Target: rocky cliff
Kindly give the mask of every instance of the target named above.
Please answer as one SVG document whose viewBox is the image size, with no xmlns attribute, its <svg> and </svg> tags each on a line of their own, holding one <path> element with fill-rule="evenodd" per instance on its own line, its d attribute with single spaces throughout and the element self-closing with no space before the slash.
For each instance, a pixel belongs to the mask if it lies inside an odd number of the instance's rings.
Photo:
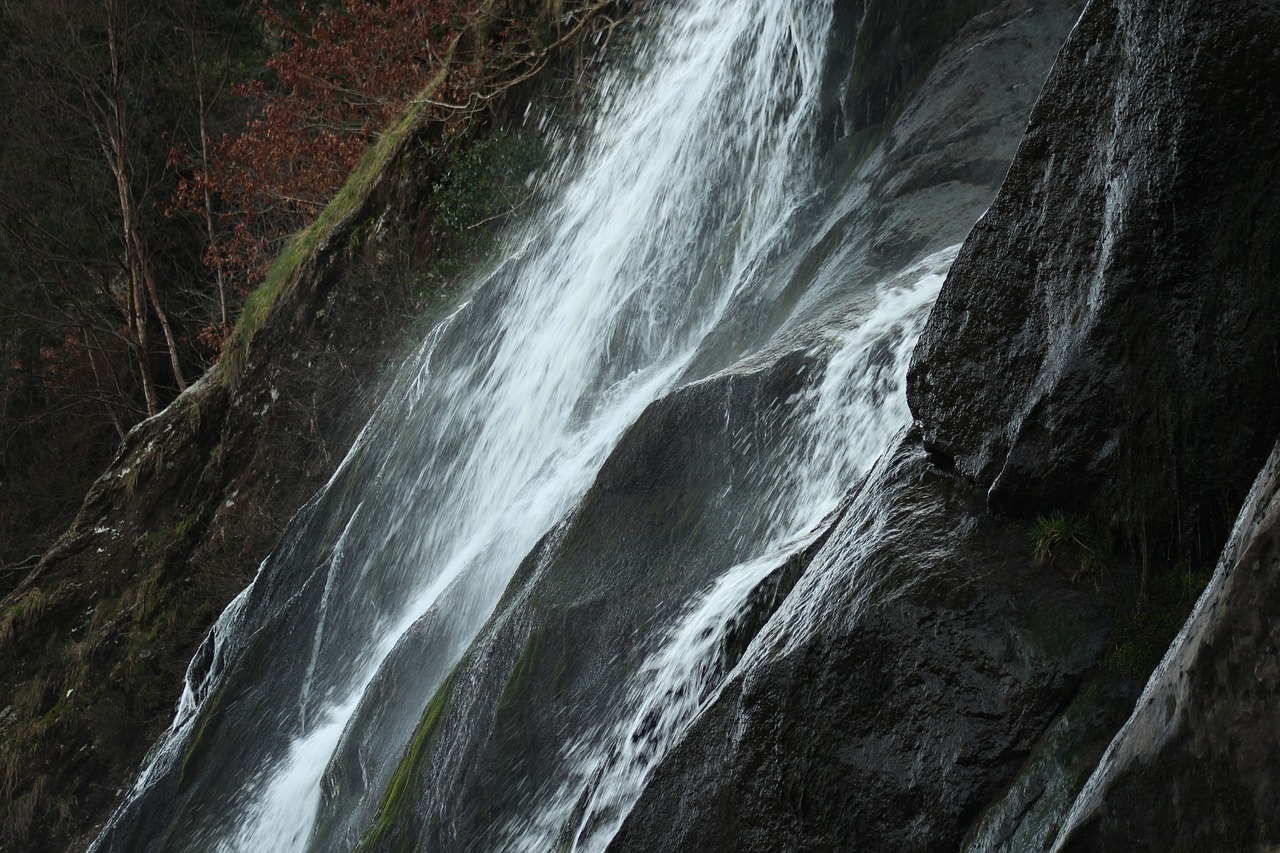
<svg viewBox="0 0 1280 853">
<path fill-rule="evenodd" d="M 1280 447 L 1276 448 L 1256 480 L 1206 593 L 1146 688 L 1135 709 L 1071 809 L 1055 850 L 1209 849 L 1226 850 L 1271 850 L 1280 838 L 1280 796 L 1274 780 L 1279 754 L 1280 709 L 1275 690 L 1280 671 L 1280 637 L 1272 617 L 1280 603 L 1280 557 L 1277 553 Z"/>
<path fill-rule="evenodd" d="M 584 839 L 620 850 L 1268 849 L 1280 841 L 1274 770 L 1277 731 L 1276 502 L 1280 423 L 1280 203 L 1272 191 L 1280 164 L 1280 10 L 1261 0 L 1089 0 L 930 3 L 836 2 L 822 92 L 821 195 L 858 201 L 813 218 L 809 252 L 705 341 L 678 388 L 652 403 L 625 432 L 584 496 L 524 560 L 493 615 L 450 675 L 424 666 L 432 646 L 455 641 L 440 618 L 424 618 L 403 637 L 358 709 L 326 773 L 319 825 L 325 839 L 361 838 L 361 849 L 492 849 L 532 838 L 549 847 Z M 363 385 L 408 323 L 386 323 L 388 292 L 361 287 L 361 253 L 377 254 L 383 222 L 418 222 L 428 177 L 414 169 L 413 132 L 395 146 L 357 207 L 316 242 L 244 356 L 135 431 L 66 538 L 3 606 L 4 676 L 5 792 L 21 849 L 54 848 L 104 816 L 170 709 L 184 664 L 220 602 L 234 594 L 294 509 L 341 455 L 378 396 Z M 904 281 L 964 240 L 915 352 L 906 389 L 915 423 L 792 552 L 752 556 L 761 518 L 740 511 L 748 503 L 784 515 L 793 496 L 772 473 L 802 463 L 805 404 L 839 368 L 823 336 L 868 281 Z M 655 625 L 668 625 L 732 563 L 758 561 L 731 621 L 690 640 L 711 645 L 696 691 L 637 708 L 636 722 L 596 764 L 580 764 L 586 738 L 628 701 L 632 672 L 662 684 Z M 182 812 L 214 755 L 238 748 L 196 736 L 182 765 L 115 840 L 121 847 L 172 842 L 146 834 L 148 809 Z M 387 729 L 408 745 L 384 784 L 365 792 L 368 753 Z M 805 292 L 817 270 L 839 262 L 846 291 Z M 343 376 L 343 410 L 317 401 Z M 211 703 L 209 732 L 236 726 Z M 229 681 L 246 697 L 253 663 Z M 863 357 L 892 360 L 887 345 Z"/>
<path fill-rule="evenodd" d="M 1277 242 L 1280 208 L 1270 190 L 1280 158 L 1280 14 L 1269 4 L 1094 2 L 1088 4 L 1057 59 L 999 195 L 966 240 L 916 350 L 907 391 L 918 426 L 862 490 L 791 592 L 830 615 L 800 639 L 786 602 L 754 642 L 762 643 L 658 770 L 613 846 L 642 850 L 662 833 L 676 849 L 1046 849 L 1132 696 L 1132 680 L 1154 662 L 1133 635 L 1149 631 L 1167 640 L 1175 623 L 1155 614 L 1162 589 L 1189 580 L 1213 562 L 1278 429 Z M 1275 638 L 1265 615 L 1274 588 L 1270 537 L 1274 471 L 1267 469 L 1239 521 L 1209 593 L 1072 814 L 1064 849 L 1264 849 L 1277 838 L 1271 761 L 1276 730 Z M 1026 537 L 1053 511 L 1088 514 L 1094 538 L 1073 564 L 1032 561 Z M 880 514 L 889 532 L 870 551 L 853 548 L 856 530 Z M 1062 583 L 1061 573 L 1092 576 L 1102 596 Z M 1084 564 L 1094 551 L 1107 553 L 1105 569 Z M 870 574 L 871 590 L 838 581 Z"/>
<path fill-rule="evenodd" d="M 1030 566 L 1024 523 L 991 518 L 967 482 L 931 465 L 916 433 L 907 437 L 821 528 L 810 547 L 768 571 L 725 636 L 708 678 L 706 705 L 687 731 L 655 707 L 581 783 L 583 794 L 552 819 L 564 828 L 518 829 L 575 762 L 563 732 L 585 732 L 627 700 L 628 676 L 655 652 L 651 626 L 669 623 L 725 566 L 748 557 L 752 534 L 740 510 L 779 486 L 734 464 L 744 451 L 762 471 L 789 465 L 787 437 L 802 417 L 796 404 L 830 368 L 813 342 L 798 335 L 654 403 L 624 436 L 580 506 L 526 561 L 488 627 L 429 706 L 401 769 L 410 781 L 385 797 L 367 849 L 487 849 L 501 846 L 514 825 L 516 845 L 607 843 L 613 823 L 626 816 L 609 849 L 944 849 L 957 844 L 984 804 L 1006 784 L 1103 651 L 1107 606 L 1090 588 L 1075 589 L 1060 572 Z M 949 18 L 949 10 L 915 8 L 917 33 L 929 33 L 933 43 L 901 42 L 891 68 L 913 59 L 921 72 L 909 88 L 885 73 L 873 99 L 889 103 L 880 126 L 860 125 L 844 100 L 849 130 L 831 143 L 829 185 L 851 182 L 869 197 L 862 217 L 838 223 L 832 234 L 851 243 L 841 262 L 869 277 L 904 268 L 963 232 L 988 203 L 1024 130 L 1027 111 L 1080 7 L 1072 3 L 1029 5 L 1015 2 Z M 892 17 L 900 6 L 873 3 L 835 23 L 834 44 Z M 625 793 L 611 805 L 607 779 L 625 775 L 628 763 L 651 772 L 628 815 Z M 831 92 L 861 91 L 837 82 Z"/>
<path fill-rule="evenodd" d="M 610 849 L 1046 849 L 1054 844 L 1069 808 L 1191 604 L 1277 431 L 1276 203 L 1269 191 L 1277 161 L 1276 11 L 1262 4 L 1091 2 L 1072 31 L 1040 96 L 999 194 L 964 244 L 918 348 L 908 386 L 917 424 L 802 556 L 775 569 L 718 662 L 727 677 L 669 753 L 644 725 L 615 761 L 653 761 L 652 774 L 610 845 Z M 710 504 L 683 504 L 716 490 L 687 479 L 691 459 L 713 460 L 725 435 L 703 415 L 725 410 L 710 387 L 661 402 L 631 430 L 576 516 L 531 559 L 486 634 L 432 703 L 404 768 L 418 781 L 416 799 L 388 798 L 371 846 L 479 847 L 532 798 L 541 770 L 557 762 L 555 727 L 583 725 L 636 650 L 611 639 L 632 636 L 699 574 L 697 529 L 677 533 L 691 515 L 715 533 L 731 529 Z M 1220 846 L 1233 850 L 1272 842 L 1274 808 L 1266 768 L 1274 718 L 1273 641 L 1255 610 L 1267 600 L 1265 532 L 1252 559 L 1213 590 L 1218 607 L 1202 604 L 1196 628 L 1106 762 L 1069 843 L 1073 849 Z M 1001 57 L 992 34 L 1051 33 L 1044 18 L 1012 3 L 971 21 L 921 91 L 965 91 L 977 43 Z M 772 412 L 793 392 L 784 358 L 742 391 L 735 371 L 723 375 L 724 397 Z M 905 164 L 901 186 L 926 187 L 934 174 L 913 172 L 907 105 L 890 135 Z M 584 795 L 568 818 L 580 839 L 611 819 Z M 1054 524 L 1075 524 L 1073 551 L 1035 559 L 1036 538 L 1051 543 Z M 1203 775 L 1194 760 L 1232 753 L 1227 773 Z M 1263 743 L 1231 752 L 1235 729 Z M 756 421 L 761 447 L 783 425 Z M 653 516 L 666 494 L 681 509 Z"/>
<path fill-rule="evenodd" d="M 1280 249 L 1271 237 L 1278 206 L 1266 187 L 1276 178 L 1278 105 L 1275 16 L 1268 4 L 1094 3 L 1080 19 L 1040 100 L 1001 195 L 971 233 L 918 348 L 908 391 L 926 446 L 985 492 L 992 511 L 1020 513 L 1066 508 L 1092 513 L 1152 560 L 1212 560 L 1280 425 L 1280 402 L 1275 395 L 1277 337 L 1273 322 L 1280 293 L 1271 283 Z"/>
<path fill-rule="evenodd" d="M 1260 849 L 1275 842 L 1276 801 L 1264 767 L 1275 748 L 1274 646 L 1265 629 L 1269 470 L 1263 472 L 1227 543 L 1226 534 L 1277 433 L 1280 336 L 1276 329 L 1279 205 L 1267 190 L 1280 164 L 1280 15 L 1270 4 L 1090 2 L 1060 54 L 999 197 L 968 238 L 917 349 L 908 392 L 927 449 L 938 466 L 956 472 L 997 516 L 1018 519 L 1059 508 L 1090 514 L 1121 560 L 1135 562 L 1138 620 L 1152 619 L 1161 593 L 1218 563 L 1217 573 L 1188 628 L 1073 812 L 1069 849 Z M 971 840 L 978 848 L 1022 849 L 1047 843 L 1062 815 L 1018 821 L 1009 817 L 1047 791 L 1040 752 Z M 1067 753 L 1061 725 L 1049 731 L 1044 746 Z M 1122 630 L 1102 668 L 1120 663 L 1126 639 Z"/>
</svg>

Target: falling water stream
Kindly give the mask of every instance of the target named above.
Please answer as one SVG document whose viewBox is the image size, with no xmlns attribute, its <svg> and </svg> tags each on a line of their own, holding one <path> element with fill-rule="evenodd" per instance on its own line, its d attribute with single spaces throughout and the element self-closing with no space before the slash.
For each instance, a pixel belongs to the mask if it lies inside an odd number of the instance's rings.
<svg viewBox="0 0 1280 853">
<path fill-rule="evenodd" d="M 300 514 L 250 587 L 228 607 L 191 665 L 177 717 L 130 797 L 98 842 L 98 849 L 125 849 L 129 837 L 176 849 L 270 852 L 348 849 L 352 839 L 318 830 L 326 780 L 364 716 L 387 702 L 387 664 L 415 630 L 437 638 L 400 699 L 420 709 L 476 638 L 527 553 L 578 504 L 622 435 L 652 402 L 785 338 L 813 353 L 824 370 L 798 403 L 803 416 L 780 452 L 789 461 L 748 512 L 763 520 L 749 557 L 731 562 L 659 637 L 608 721 L 566 737 L 563 775 L 520 820 L 500 831 L 511 849 L 544 850 L 572 824 L 574 847 L 599 850 L 611 838 L 657 762 L 723 682 L 712 653 L 750 591 L 771 571 L 814 539 L 816 527 L 909 419 L 901 386 L 912 346 L 956 248 L 942 250 L 839 302 L 829 298 L 842 285 L 837 263 L 820 264 L 810 291 L 755 342 L 722 331 L 768 297 L 814 246 L 818 110 L 831 0 L 690 0 L 658 6 L 633 69 L 605 80 L 593 125 L 546 183 L 559 187 L 541 212 L 506 234 L 504 256 L 426 338 L 332 480 Z M 381 728 L 376 748 L 359 752 L 363 799 L 379 796 L 416 722 L 410 716 Z M 357 814 L 330 790 L 325 809 Z"/>
<path fill-rule="evenodd" d="M 924 259 L 879 290 L 873 310 L 854 328 L 838 335 L 823 378 L 811 392 L 803 423 L 785 449 L 786 462 L 771 469 L 764 503 L 753 509 L 770 519 L 751 559 L 726 567 L 705 593 L 691 603 L 633 677 L 614 719 L 566 744 L 563 783 L 506 832 L 505 848 L 533 852 L 561 848 L 567 834 L 573 850 L 604 850 L 646 785 L 650 773 L 731 675 L 718 669 L 725 639 L 761 582 L 818 537 L 818 523 L 835 510 L 851 484 L 865 474 L 909 417 L 905 400 L 905 376 L 914 343 L 959 246 L 953 246 Z"/>
</svg>

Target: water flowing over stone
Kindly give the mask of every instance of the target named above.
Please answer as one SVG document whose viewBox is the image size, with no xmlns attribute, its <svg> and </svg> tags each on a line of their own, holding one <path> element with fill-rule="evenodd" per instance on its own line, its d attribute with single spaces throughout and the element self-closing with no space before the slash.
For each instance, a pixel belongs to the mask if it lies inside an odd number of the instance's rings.
<svg viewBox="0 0 1280 853">
<path fill-rule="evenodd" d="M 546 207 L 506 235 L 504 256 L 428 335 L 332 480 L 299 515 L 250 588 L 229 607 L 192 663 L 175 723 L 95 849 L 285 851 L 350 849 L 372 827 L 407 821 L 420 844 L 451 849 L 601 849 L 616 837 L 657 769 L 739 666 L 766 654 L 755 637 L 776 612 L 770 641 L 786 645 L 785 623 L 809 627 L 822 586 L 848 583 L 832 563 L 809 580 L 807 597 L 788 597 L 817 548 L 858 551 L 890 520 L 872 513 L 846 521 L 842 540 L 827 542 L 854 489 L 910 420 L 904 393 L 907 360 L 960 240 L 995 192 L 1033 91 L 998 90 L 980 110 L 956 107 L 1011 66 L 1037 79 L 1073 3 L 1050 4 L 1035 16 L 1005 7 L 942 59 L 924 85 L 894 79 L 871 91 L 893 107 L 893 134 L 852 113 L 869 90 L 846 66 L 862 22 L 828 0 L 752 3 L 697 0 L 657 7 L 636 61 L 604 82 L 595 118 L 544 183 L 555 188 Z M 415 795 L 412 816 L 389 814 L 390 792 L 404 798 L 421 766 L 438 781 Z M 500 741 L 517 726 L 529 735 L 503 753 Z"/>
</svg>

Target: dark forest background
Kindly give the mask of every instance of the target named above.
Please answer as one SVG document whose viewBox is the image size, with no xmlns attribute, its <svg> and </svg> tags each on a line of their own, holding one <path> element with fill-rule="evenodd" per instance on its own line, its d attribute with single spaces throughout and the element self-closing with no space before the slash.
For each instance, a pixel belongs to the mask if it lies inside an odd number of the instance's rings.
<svg viewBox="0 0 1280 853">
<path fill-rule="evenodd" d="M 314 219 L 382 128 L 431 80 L 439 116 L 457 125 L 475 113 L 476 60 L 450 64 L 462 23 L 475 18 L 474 0 L 346 0 L 324 3 L 242 0 L 52 0 L 37 4 L 0 0 L 0 595 L 11 588 L 68 525 L 85 492 L 134 424 L 161 409 L 216 361 L 241 307 L 287 236 Z"/>
</svg>

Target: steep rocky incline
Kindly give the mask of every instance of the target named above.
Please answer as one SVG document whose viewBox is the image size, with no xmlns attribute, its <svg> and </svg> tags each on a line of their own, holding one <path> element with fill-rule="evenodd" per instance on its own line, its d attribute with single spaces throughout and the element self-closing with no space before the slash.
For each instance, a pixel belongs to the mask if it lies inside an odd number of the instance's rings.
<svg viewBox="0 0 1280 853">
<path fill-rule="evenodd" d="M 1280 613 L 1280 448 L 1278 444 L 1255 484 L 1214 577 L 1182 635 L 1149 684 L 1135 711 L 1075 806 L 1057 849 L 1068 851 L 1183 850 L 1269 850 L 1280 844 L 1280 790 L 1274 777 L 1280 762 L 1280 704 L 1275 693 L 1280 680 L 1280 631 L 1274 614 Z"/>
<path fill-rule="evenodd" d="M 673 838 L 671 849 L 744 850 L 809 849 L 956 850 L 970 821 L 1015 773 L 1049 723 L 1067 703 L 1101 651 L 1107 622 L 1106 609 L 1089 587 L 1076 589 L 1058 572 L 1030 566 L 1022 526 L 992 521 L 963 482 L 930 466 L 916 435 L 909 435 L 862 488 L 825 545 L 813 557 L 793 591 L 753 642 L 733 678 L 657 771 L 610 849 L 643 851 L 660 832 Z"/>
<path fill-rule="evenodd" d="M 424 268 L 434 252 L 430 198 L 442 168 L 421 143 L 440 140 L 441 128 L 411 113 L 384 135 L 319 222 L 290 243 L 260 291 L 251 297 L 223 360 L 164 411 L 132 429 L 108 471 L 94 484 L 74 524 L 15 591 L 0 601 L 0 851 L 58 851 L 85 845 L 129 786 L 148 748 L 172 718 L 190 657 L 220 611 L 247 583 L 295 513 L 332 474 L 387 389 L 390 367 L 404 356 L 407 338 L 416 336 L 453 298 L 447 289 L 424 296 Z M 601 23 L 577 28 L 576 8 L 540 0 L 494 0 L 467 33 L 489 39 L 505 16 L 518 16 L 522 31 L 552 48 L 526 57 L 541 72 L 511 84 L 470 127 L 477 138 L 511 113 L 518 117 L 532 98 L 555 95 L 561 107 L 574 101 L 565 95 L 603 41 L 595 37 L 631 11 L 630 2 L 577 4 Z"/>
<path fill-rule="evenodd" d="M 1055 571 L 1029 571 L 1022 528 L 987 520 L 963 483 L 931 469 L 919 447 L 905 446 L 809 547 L 765 574 L 709 667 L 712 679 L 726 676 L 780 605 L 833 616 L 866 599 L 898 598 L 904 585 L 920 597 L 840 638 L 848 621 L 822 618 L 833 638 L 776 673 L 778 693 L 740 703 L 723 697 L 653 778 L 615 845 L 627 849 L 781 849 L 844 844 L 851 826 L 874 815 L 883 842 L 930 837 L 931 820 L 898 834 L 902 811 L 928 807 L 950 826 L 975 809 L 1013 770 L 1099 651 L 1105 609 L 1088 590 L 1075 590 Z M 625 778 L 629 762 L 660 762 L 672 724 L 660 706 L 683 697 L 658 695 L 652 715 L 585 779 L 577 779 L 569 740 L 590 738 L 628 702 L 627 687 L 678 615 L 736 561 L 748 558 L 759 532 L 743 528 L 745 507 L 759 505 L 782 480 L 769 470 L 788 463 L 788 440 L 828 366 L 812 327 L 803 325 L 754 355 L 734 362 L 731 347 L 710 341 L 691 371 L 723 368 L 654 402 L 613 451 L 581 505 L 529 555 L 494 616 L 454 674 L 429 703 L 366 843 L 367 849 L 496 849 L 514 836 L 530 847 L 563 843 L 575 825 L 589 834 L 623 816 L 579 800 L 575 785 L 595 786 L 605 800 L 615 792 L 591 774 Z M 859 90 L 833 81 L 830 110 L 845 116 L 847 133 L 829 141 L 824 166 L 833 198 L 848 192 L 846 214 L 815 225 L 832 229 L 777 298 L 783 304 L 852 311 L 837 301 L 961 237 L 989 202 L 1018 139 L 1037 88 L 1080 7 L 1076 4 L 1007 2 L 976 15 L 959 4 L 914 6 L 917 42 L 898 43 L 899 55 L 879 70 L 914 64 L 918 77 L 906 88 L 893 72 L 877 76 L 877 94 L 890 106 L 869 125 L 854 120 L 857 110 L 834 96 Z M 951 797 L 943 774 L 906 798 L 878 798 L 827 763 L 838 755 L 876 767 L 883 759 L 915 777 L 900 753 L 935 712 L 953 723 L 934 737 L 940 753 L 960 752 L 984 785 Z M 862 586 L 850 580 L 840 559 L 868 528 L 913 531 L 868 558 L 892 578 Z M 832 43 L 839 45 L 912 4 L 884 3 L 840 6 Z M 803 291 L 834 254 L 851 283 L 831 293 Z M 874 700 L 889 691 L 896 660 L 901 678 L 894 711 L 874 716 Z M 737 347 L 775 329 L 767 313 L 745 322 Z M 930 663 L 935 647 L 913 644 L 921 634 L 946 636 L 950 653 Z M 918 579 L 910 566 L 923 554 L 938 554 L 937 572 Z M 845 704 L 832 678 L 857 682 L 856 706 Z M 937 678 L 951 664 L 972 677 L 949 687 Z M 1005 623 L 1035 623 L 1035 637 L 1016 635 Z M 412 643 L 400 651 L 406 663 L 423 657 Z M 868 69 L 845 63 L 839 70 L 855 77 Z M 944 609 L 951 583 L 965 588 Z M 735 682 L 725 696 L 746 692 Z"/>
<path fill-rule="evenodd" d="M 323 484 L 379 401 L 379 365 L 396 355 L 416 307 L 404 278 L 381 290 L 366 286 L 378 269 L 350 244 L 351 227 L 387 211 L 392 221 L 404 222 L 395 208 L 409 201 L 394 189 L 399 177 L 416 184 L 409 137 L 369 199 L 294 271 L 292 286 L 240 358 L 226 359 L 158 415 L 132 429 L 111 467 L 93 486 L 74 524 L 17 590 L 0 604 L 0 758 L 5 774 L 0 829 L 0 850 L 64 850 L 73 836 L 104 820 L 137 771 L 144 752 L 172 717 L 190 656 L 220 611 L 249 581 L 295 511 Z"/>
<path fill-rule="evenodd" d="M 1265 615 L 1274 596 L 1266 505 L 1272 468 L 1265 472 L 1219 561 L 1229 525 L 1280 428 L 1280 287 L 1280 201 L 1270 189 L 1280 175 L 1280 9 L 1269 3 L 1092 1 L 1063 50 L 999 197 L 968 239 L 917 348 L 908 395 L 934 459 L 971 481 L 995 512 L 1019 518 L 1059 508 L 1087 514 L 1140 563 L 1132 624 L 1159 618 L 1158 591 L 1183 586 L 1218 561 L 1217 575 L 1182 640 L 1099 772 L 1098 788 L 1080 802 L 1069 849 L 1249 849 L 1277 842 L 1277 804 L 1270 774 L 1276 747 L 1275 636 Z M 1085 772 L 1117 705 L 1095 681 L 1041 742 L 1038 752 L 969 838 L 975 849 L 1025 849 L 1050 843 Z M 1117 636 L 1107 661 L 1120 662 L 1127 648 Z M 1088 720 L 1096 721 L 1093 736 L 1078 734 Z"/>
<path fill-rule="evenodd" d="M 998 199 L 969 236 L 918 347 L 909 382 L 909 398 L 929 448 L 985 491 L 992 510 L 1024 512 L 1060 508 L 1089 512 L 1146 551 L 1150 559 L 1184 556 L 1212 562 L 1246 490 L 1280 428 L 1278 289 L 1280 200 L 1271 190 L 1280 176 L 1280 38 L 1275 4 L 1265 2 L 1109 2 L 1091 2 L 1065 47 Z"/>
<path fill-rule="evenodd" d="M 659 834 L 689 849 L 1044 849 L 1133 697 L 1133 678 L 1154 663 L 1134 650 L 1161 639 L 1156 591 L 1194 577 L 1226 541 L 1227 528 L 1280 426 L 1277 260 L 1280 206 L 1271 190 L 1280 159 L 1277 11 L 1272 4 L 1093 0 L 1064 46 L 1000 194 L 960 251 L 916 354 L 909 395 L 921 434 L 909 435 L 855 501 L 720 695 L 656 773 L 613 846 L 640 850 Z M 1274 842 L 1274 795 L 1264 767 L 1274 747 L 1274 636 L 1260 611 L 1270 598 L 1269 541 L 1263 525 L 1249 563 L 1201 609 L 1193 636 L 1117 748 L 1100 804 L 1071 838 L 1072 849 L 1235 849 Z M 1032 563 L 1027 535 L 1038 513 L 1078 512 L 1092 532 L 1083 548 L 1105 564 Z M 859 527 L 886 518 L 876 544 L 858 549 Z M 1226 772 L 1205 774 L 1195 763 L 1218 756 Z M 1112 621 L 1095 608 L 1110 601 Z M 1064 585 L 1060 573 L 1085 576 Z"/>
<path fill-rule="evenodd" d="M 675 744 L 660 743 L 657 716 L 632 741 L 650 774 L 610 849 L 1038 850 L 1250 849 L 1280 845 L 1276 788 L 1277 589 L 1280 476 L 1280 239 L 1280 8 L 1268 0 L 1093 0 L 1080 2 L 838 0 L 825 114 L 824 177 L 859 201 L 820 223 L 830 234 L 698 354 L 685 387 L 654 403 L 622 439 L 581 504 L 528 557 L 486 629 L 426 706 L 377 708 L 378 687 L 358 715 L 369 727 L 419 725 L 385 795 L 354 818 L 321 814 L 345 836 L 369 820 L 368 849 L 494 847 L 532 802 L 543 802 L 566 760 L 563 731 L 588 731 L 652 648 L 647 631 L 745 551 L 735 498 L 764 491 L 807 392 L 829 367 L 809 336 L 847 294 L 806 296 L 807 276 L 836 257 L 854 290 L 959 239 L 989 203 L 958 256 L 913 359 L 908 394 L 916 421 L 798 554 L 765 573 L 720 649 L 711 676 L 723 681 Z M 252 347 L 133 433 L 68 534 L 0 610 L 0 731 L 6 850 L 59 850 L 102 820 L 172 708 L 186 660 L 222 603 L 241 587 L 288 518 L 337 461 L 377 399 L 376 370 L 408 323 L 409 297 L 365 285 L 382 258 L 410 252 L 428 180 L 415 157 L 414 127 L 352 211 L 308 253 Z M 1075 556 L 1033 560 L 1027 531 L 1057 510 L 1080 523 Z M 438 625 L 419 624 L 382 676 L 436 683 L 416 651 L 441 639 Z M 1217 564 L 1209 589 L 1123 730 L 1124 718 L 1195 591 L 1195 577 Z M 329 794 L 362 784 L 357 730 L 324 781 Z M 553 818 L 588 832 L 617 817 L 577 800 Z M 783 342 L 766 343 L 794 312 L 809 312 Z M 760 468 L 737 464 L 744 447 L 761 453 Z M 1037 86 L 1067 39 L 1033 109 Z"/>
</svg>

